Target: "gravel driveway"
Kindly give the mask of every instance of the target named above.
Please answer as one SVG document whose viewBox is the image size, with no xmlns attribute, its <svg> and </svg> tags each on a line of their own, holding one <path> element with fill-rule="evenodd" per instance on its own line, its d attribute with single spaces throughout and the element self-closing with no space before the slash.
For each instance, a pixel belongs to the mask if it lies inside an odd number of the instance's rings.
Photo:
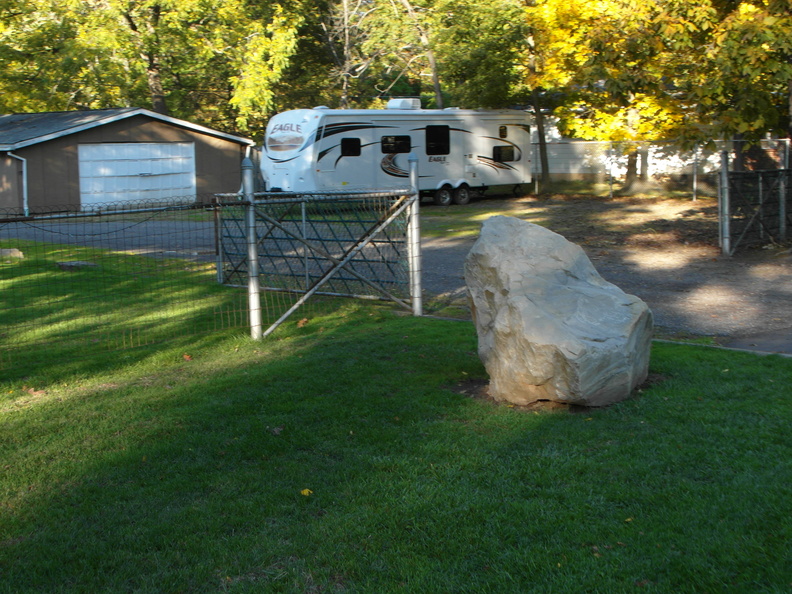
<svg viewBox="0 0 792 594">
<path fill-rule="evenodd" d="M 755 250 L 747 254 L 730 257 L 721 256 L 717 248 L 706 246 L 674 246 L 666 249 L 614 246 L 606 249 L 598 248 L 585 250 L 602 276 L 622 289 L 643 299 L 653 311 L 657 328 L 665 333 L 716 336 L 725 344 L 731 339 L 742 339 L 748 347 L 751 338 L 767 335 L 788 336 L 792 342 L 792 256 L 789 251 L 769 250 Z M 461 303 L 465 303 L 464 260 L 475 240 L 471 238 L 459 239 L 430 238 L 423 241 L 424 288 L 427 293 Z"/>
</svg>

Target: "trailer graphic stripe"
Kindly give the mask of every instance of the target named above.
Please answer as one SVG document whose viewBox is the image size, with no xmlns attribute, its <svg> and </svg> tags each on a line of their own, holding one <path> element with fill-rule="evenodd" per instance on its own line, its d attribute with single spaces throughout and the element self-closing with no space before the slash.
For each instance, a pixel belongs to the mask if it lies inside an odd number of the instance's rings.
<svg viewBox="0 0 792 594">
<path fill-rule="evenodd" d="M 498 138 L 491 136 L 485 136 L 484 138 L 496 141 L 496 142 L 509 145 L 515 148 L 516 154 L 515 161 L 518 161 L 522 159 L 522 150 L 519 145 L 514 142 L 504 139 Z"/>
<path fill-rule="evenodd" d="M 516 168 L 506 163 L 497 161 L 491 158 L 486 156 L 478 155 L 477 160 L 480 164 L 484 165 L 496 170 L 511 171 L 516 171 Z"/>
<path fill-rule="evenodd" d="M 398 154 L 388 154 L 381 160 L 381 167 L 382 171 L 391 176 L 396 177 L 405 178 L 409 177 L 409 172 L 403 168 L 399 167 L 396 161 Z"/>
<path fill-rule="evenodd" d="M 319 152 L 317 158 L 317 162 L 322 160 L 326 156 L 334 150 L 339 148 L 341 145 L 340 143 L 329 147 Z M 362 144 L 360 149 L 366 148 L 370 146 L 379 144 L 377 141 L 372 143 Z M 336 165 L 345 155 L 339 155 L 335 161 Z"/>
<path fill-rule="evenodd" d="M 328 124 L 317 130 L 316 135 L 316 139 L 317 141 L 327 137 L 339 134 L 354 132 L 360 130 L 364 130 L 382 128 L 393 128 L 393 126 L 387 126 L 379 125 L 363 122 L 345 122 L 343 123 Z"/>
</svg>

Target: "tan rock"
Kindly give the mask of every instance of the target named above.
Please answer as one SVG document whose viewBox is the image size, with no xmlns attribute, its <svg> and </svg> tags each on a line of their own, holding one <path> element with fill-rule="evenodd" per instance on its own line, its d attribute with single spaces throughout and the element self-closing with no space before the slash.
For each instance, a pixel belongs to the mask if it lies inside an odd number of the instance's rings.
<svg viewBox="0 0 792 594">
<path fill-rule="evenodd" d="M 465 279 L 478 335 L 479 354 L 490 376 L 490 393 L 494 398 L 521 405 L 544 400 L 591 406 L 603 406 L 625 399 L 647 377 L 653 324 L 651 311 L 642 300 L 626 293 L 601 277 L 581 248 L 548 229 L 512 217 L 496 216 L 486 221 L 465 262 Z"/>
<path fill-rule="evenodd" d="M 22 251 L 16 248 L 4 248 L 0 250 L 0 258 L 9 259 L 24 259 L 24 255 Z"/>
</svg>

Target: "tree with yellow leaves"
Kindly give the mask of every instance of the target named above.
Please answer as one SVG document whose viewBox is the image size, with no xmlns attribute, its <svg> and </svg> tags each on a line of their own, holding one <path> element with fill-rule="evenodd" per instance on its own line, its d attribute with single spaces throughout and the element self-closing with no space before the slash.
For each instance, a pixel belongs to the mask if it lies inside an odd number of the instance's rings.
<svg viewBox="0 0 792 594">
<path fill-rule="evenodd" d="M 534 0 L 527 9 L 527 16 L 538 40 L 539 66 L 533 74 L 534 83 L 549 88 L 563 89 L 570 100 L 558 113 L 567 131 L 583 138 L 617 140 L 681 139 L 690 142 L 730 136 L 737 133 L 753 138 L 789 125 L 789 114 L 792 109 L 792 12 L 790 0 L 588 0 Z"/>
</svg>

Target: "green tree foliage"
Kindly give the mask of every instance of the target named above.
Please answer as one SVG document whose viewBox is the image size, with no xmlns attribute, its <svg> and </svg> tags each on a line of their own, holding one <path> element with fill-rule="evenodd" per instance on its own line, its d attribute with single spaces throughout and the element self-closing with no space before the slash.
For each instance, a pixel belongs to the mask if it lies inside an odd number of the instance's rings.
<svg viewBox="0 0 792 594">
<path fill-rule="evenodd" d="M 35 111 L 45 109 L 70 109 L 88 99 L 70 84 L 79 75 L 83 68 L 74 25 L 66 16 L 64 7 L 57 2 L 44 2 L 33 0 L 0 0 L 0 104 L 0 110 L 8 112 Z"/>
<path fill-rule="evenodd" d="M 437 0 L 433 8 L 436 48 L 442 78 L 455 105 L 465 107 L 501 108 L 530 102 L 530 89 L 526 87 L 524 49 L 529 32 L 528 25 L 523 13 L 523 4 L 518 0 L 493 0 L 487 3 L 476 0 Z"/>
<path fill-rule="evenodd" d="M 706 49 L 706 68 L 698 72 L 699 77 L 691 77 L 690 86 L 691 97 L 698 102 L 700 113 L 712 121 L 723 134 L 736 133 L 754 139 L 767 132 L 786 127 L 792 138 L 790 115 L 792 108 L 792 2 L 788 0 L 754 0 L 750 2 L 714 4 L 717 17 L 711 31 L 711 40 Z"/>
<path fill-rule="evenodd" d="M 367 85 L 360 86 L 359 95 L 363 100 L 366 91 L 375 90 L 368 102 L 396 95 L 421 95 L 427 91 L 430 97 L 426 103 L 433 107 L 443 107 L 443 96 L 434 49 L 434 32 L 431 21 L 432 0 L 373 0 L 370 4 L 373 9 L 364 24 L 365 39 L 361 46 L 362 54 L 371 60 Z"/>
<path fill-rule="evenodd" d="M 251 122 L 260 121 L 274 107 L 274 90 L 297 47 L 298 31 L 304 10 L 301 2 L 281 3 L 251 3 L 244 0 L 50 0 L 49 5 L 6 0 L 0 13 L 0 53 L 6 66 L 0 76 L 0 86 L 4 91 L 0 104 L 3 111 L 28 111 L 141 105 L 163 113 L 196 120 L 222 128 L 248 130 Z"/>
</svg>

